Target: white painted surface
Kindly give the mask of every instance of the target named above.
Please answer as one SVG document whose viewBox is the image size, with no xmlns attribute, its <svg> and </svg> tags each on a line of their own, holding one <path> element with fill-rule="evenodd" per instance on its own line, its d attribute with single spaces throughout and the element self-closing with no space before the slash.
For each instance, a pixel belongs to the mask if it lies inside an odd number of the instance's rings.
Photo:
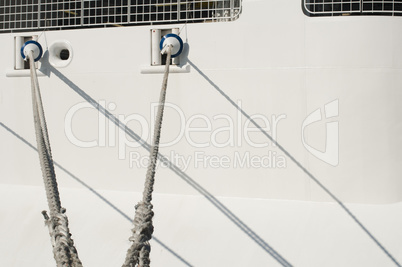
<svg viewBox="0 0 402 267">
<path fill-rule="evenodd" d="M 155 229 L 151 255 L 152 266 L 281 266 L 269 253 L 274 251 L 293 266 L 395 266 L 386 256 L 336 204 L 293 201 L 281 201 L 244 198 L 215 198 L 221 211 L 203 196 L 167 195 L 156 194 L 154 198 L 155 214 Z M 99 191 L 95 194 L 87 189 L 62 189 L 63 205 L 67 210 L 74 241 L 84 266 L 120 266 L 124 260 L 126 251 L 130 245 L 127 239 L 130 235 L 131 223 L 125 216 L 132 217 L 134 213 L 134 204 L 141 195 L 128 192 Z M 43 188 L 24 186 L 4 186 L 0 187 L 0 200 L 4 203 L 14 203 L 1 205 L 1 213 L 6 215 L 0 222 L 1 236 L 0 247 L 2 256 L 0 260 L 0 266 L 54 266 L 48 232 L 40 212 L 47 205 Z M 350 208 L 363 222 L 368 229 L 381 240 L 384 246 L 397 258 L 402 258 L 400 243 L 402 237 L 401 222 L 401 203 L 384 205 L 371 205 L 349 204 Z M 232 220 L 227 216 L 230 211 Z"/>
<path fill-rule="evenodd" d="M 304 167 L 340 199 L 350 204 L 351 209 L 396 258 L 401 259 L 401 166 L 402 156 L 401 121 L 402 49 L 402 17 L 339 17 L 309 18 L 302 14 L 300 0 L 288 1 L 245 1 L 241 18 L 233 23 L 214 23 L 162 26 L 162 29 L 179 27 L 186 45 L 180 60 L 182 66 L 189 65 L 189 73 L 173 73 L 169 78 L 167 101 L 180 108 L 181 114 L 168 106 L 164 119 L 162 143 L 168 142 L 183 134 L 177 143 L 160 149 L 162 154 L 173 160 L 177 154 L 191 160 L 187 169 L 179 162 L 172 168 L 160 167 L 157 173 L 155 189 L 156 228 L 155 237 L 194 266 L 265 266 L 277 262 L 202 195 L 214 196 L 289 262 L 297 266 L 389 266 L 393 265 L 376 246 L 338 206 L 328 203 L 330 197 L 261 132 L 250 132 L 245 138 L 244 129 L 253 127 L 244 115 L 253 116 L 269 135 L 276 133 L 277 141 Z M 38 67 L 46 76 L 39 77 L 54 159 L 66 171 L 56 170 L 62 193 L 62 201 L 67 209 L 73 234 L 83 261 L 88 266 L 113 266 L 121 264 L 128 245 L 130 222 L 72 178 L 71 174 L 112 201 L 117 207 L 130 216 L 142 190 L 146 168 L 131 166 L 129 155 L 148 156 L 147 149 L 133 142 L 129 135 L 135 133 L 150 142 L 150 130 L 134 120 L 128 122 L 129 131 L 119 133 L 112 119 L 107 119 L 89 104 L 99 105 L 121 120 L 138 119 L 151 123 L 151 103 L 157 102 L 161 83 L 162 74 L 140 73 L 151 61 L 150 26 L 82 30 L 48 31 L 39 40 L 45 50 L 54 41 L 67 39 L 74 51 L 74 58 L 66 68 L 54 69 L 44 58 Z M 14 68 L 14 34 L 1 34 L 0 89 L 0 174 L 2 210 L 1 231 L 1 266 L 54 266 L 47 231 L 42 225 L 40 211 L 46 207 L 40 170 L 36 152 L 31 146 L 35 145 L 29 77 L 7 77 L 7 70 Z M 306 144 L 325 152 L 326 122 L 339 122 L 339 165 L 333 166 L 317 159 L 304 147 L 301 132 L 303 121 L 319 108 L 323 119 L 326 104 L 338 101 L 339 116 L 309 125 L 304 131 Z M 236 157 L 285 157 L 286 166 L 282 168 L 263 168 L 234 165 Z M 155 241 L 151 259 L 155 266 L 179 266 L 183 263 Z M 71 133 L 90 147 L 78 147 L 66 136 L 65 119 L 72 115 Z M 205 166 L 196 159 L 200 154 L 203 159 L 229 158 L 231 164 L 219 167 L 211 161 Z M 233 145 L 220 145 L 232 137 L 228 131 L 215 132 L 229 125 L 224 118 L 231 118 L 233 122 Z M 208 127 L 200 117 L 211 120 L 211 130 L 191 132 L 194 127 Z M 136 147 L 118 147 L 122 139 Z M 68 112 L 78 105 L 85 107 L 74 114 Z M 268 143 L 267 147 L 254 147 L 249 141 L 259 144 Z M 208 143 L 206 147 L 196 148 L 194 143 Z M 240 104 L 243 114 L 232 104 Z"/>
</svg>

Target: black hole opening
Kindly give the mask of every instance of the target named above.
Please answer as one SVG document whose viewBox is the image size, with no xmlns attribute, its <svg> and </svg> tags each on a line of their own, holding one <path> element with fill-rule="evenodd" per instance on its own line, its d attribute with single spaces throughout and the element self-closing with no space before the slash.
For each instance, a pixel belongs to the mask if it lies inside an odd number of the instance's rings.
<svg viewBox="0 0 402 267">
<path fill-rule="evenodd" d="M 164 65 L 166 65 L 167 55 L 166 53 L 162 55 L 162 60 L 161 64 Z M 169 64 L 170 66 L 172 63 L 172 61 L 170 61 Z"/>
<path fill-rule="evenodd" d="M 65 49 L 63 49 L 60 53 L 60 59 L 63 60 L 68 60 L 70 55 L 69 50 Z"/>
</svg>

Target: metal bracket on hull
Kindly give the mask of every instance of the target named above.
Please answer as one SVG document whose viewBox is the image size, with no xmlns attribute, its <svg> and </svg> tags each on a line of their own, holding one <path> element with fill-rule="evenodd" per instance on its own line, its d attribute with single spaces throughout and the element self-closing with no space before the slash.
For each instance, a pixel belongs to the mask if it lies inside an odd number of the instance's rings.
<svg viewBox="0 0 402 267">
<path fill-rule="evenodd" d="M 143 66 L 140 68 L 140 72 L 143 74 L 152 74 L 163 73 L 165 67 L 163 66 Z M 188 64 L 181 67 L 172 65 L 171 64 L 169 73 L 189 73 L 190 71 L 190 64 L 189 66 Z"/>
<path fill-rule="evenodd" d="M 21 70 L 7 69 L 5 73 L 6 75 L 6 77 L 30 77 L 30 70 L 24 70 L 26 69 Z M 47 75 L 39 70 L 37 70 L 37 75 L 38 77 L 47 76 Z"/>
<path fill-rule="evenodd" d="M 14 36 L 14 66 L 10 67 L 5 70 L 6 77 L 30 77 L 30 73 L 29 66 L 28 62 L 24 61 L 24 58 L 21 53 L 21 48 L 24 47 L 24 44 L 29 44 L 27 45 L 32 46 L 35 41 L 38 37 L 38 35 L 24 35 L 18 34 Z M 38 76 L 46 76 L 45 74 L 39 71 L 38 72 Z M 35 62 L 36 68 L 38 68 L 38 62 Z"/>
<path fill-rule="evenodd" d="M 165 46 L 169 44 L 173 45 L 173 51 L 170 69 L 170 73 L 190 73 L 190 67 L 188 64 L 184 65 L 180 65 L 180 54 L 183 52 L 184 46 L 183 42 L 179 36 L 179 28 L 174 28 L 172 29 L 151 29 L 151 64 L 147 66 L 141 66 L 140 71 L 143 74 L 151 74 L 164 73 L 165 66 L 166 60 L 161 52 Z"/>
</svg>

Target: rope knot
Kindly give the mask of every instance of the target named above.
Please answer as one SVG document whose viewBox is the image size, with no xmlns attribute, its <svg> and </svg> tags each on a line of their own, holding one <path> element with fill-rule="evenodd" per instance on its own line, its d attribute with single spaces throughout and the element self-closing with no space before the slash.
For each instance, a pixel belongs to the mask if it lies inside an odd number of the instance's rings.
<svg viewBox="0 0 402 267">
<path fill-rule="evenodd" d="M 152 210 L 153 206 L 149 203 L 141 202 L 136 205 L 136 209 L 135 213 L 134 222 L 133 222 L 135 226 L 132 231 L 134 235 L 128 240 L 135 242 L 139 242 L 141 243 L 149 241 L 152 237 L 153 232 L 154 228 L 152 223 L 152 219 L 154 215 L 154 213 Z"/>
<path fill-rule="evenodd" d="M 62 208 L 61 213 L 57 213 L 49 218 L 45 210 L 42 213 L 45 219 L 45 223 L 49 229 L 49 233 L 51 237 L 51 244 L 52 242 L 54 256 L 59 267 L 60 266 L 82 267 L 82 264 L 78 257 L 77 249 L 74 246 L 74 242 L 71 238 L 71 235 L 68 226 L 68 219 L 65 213 L 66 209 Z"/>
<path fill-rule="evenodd" d="M 132 230 L 133 234 L 129 239 L 133 243 L 128 251 L 125 263 L 123 266 L 136 266 L 136 264 L 146 267 L 150 264 L 149 256 L 151 249 L 149 242 L 152 236 L 154 229 L 152 222 L 152 219 L 155 213 L 152 211 L 153 205 L 149 203 L 141 201 L 135 207 L 135 208 L 134 227 Z"/>
</svg>

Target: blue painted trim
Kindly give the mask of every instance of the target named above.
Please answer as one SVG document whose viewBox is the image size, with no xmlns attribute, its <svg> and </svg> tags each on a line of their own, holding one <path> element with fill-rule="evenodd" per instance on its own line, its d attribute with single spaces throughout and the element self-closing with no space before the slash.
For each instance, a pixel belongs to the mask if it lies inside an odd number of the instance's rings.
<svg viewBox="0 0 402 267">
<path fill-rule="evenodd" d="M 39 55 L 33 60 L 36 62 L 41 59 L 43 52 L 41 45 L 37 42 L 33 40 L 28 40 L 30 41 L 25 42 L 23 46 L 21 48 L 20 52 L 23 59 L 25 60 L 26 57 L 24 53 L 24 49 L 28 44 L 32 44 L 36 45 L 39 49 Z"/>
<path fill-rule="evenodd" d="M 170 56 L 173 58 L 178 56 L 182 53 L 183 47 L 184 46 L 183 43 L 182 39 L 177 35 L 172 33 L 170 33 L 166 35 L 161 39 L 160 46 L 160 50 L 164 49 L 163 48 L 163 45 L 164 41 L 168 38 L 175 38 L 179 41 L 180 45 L 180 49 L 179 50 L 176 54 Z"/>
</svg>

